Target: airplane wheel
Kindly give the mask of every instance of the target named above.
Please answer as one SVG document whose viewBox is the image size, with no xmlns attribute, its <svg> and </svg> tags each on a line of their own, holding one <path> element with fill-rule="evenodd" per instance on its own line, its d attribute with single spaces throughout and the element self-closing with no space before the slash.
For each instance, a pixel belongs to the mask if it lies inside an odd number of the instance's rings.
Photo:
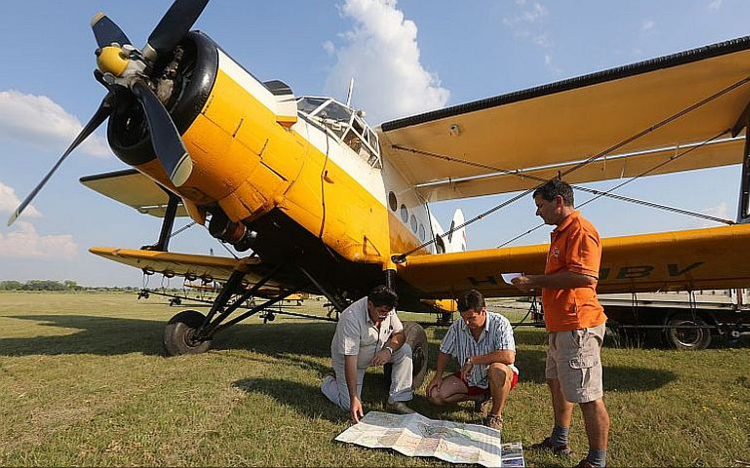
<svg viewBox="0 0 750 468">
<path fill-rule="evenodd" d="M 413 376 L 412 389 L 416 390 L 420 388 L 426 375 L 428 360 L 428 346 L 426 334 L 424 330 L 418 323 L 412 322 L 404 322 L 404 330 L 406 337 L 406 342 L 412 347 Z M 392 371 L 392 364 L 389 363 L 384 366 L 384 371 L 386 388 L 390 388 Z"/>
<path fill-rule="evenodd" d="M 164 335 L 164 345 L 167 355 L 172 356 L 188 354 L 198 354 L 206 351 L 211 347 L 212 339 L 199 341 L 195 339 L 195 333 L 198 327 L 200 327 L 205 319 L 203 314 L 194 310 L 184 310 L 171 318 L 165 328 Z"/>
<path fill-rule="evenodd" d="M 703 319 L 692 314 L 682 313 L 671 317 L 666 324 L 672 327 L 680 326 L 682 325 L 690 327 L 701 327 L 699 328 L 666 328 L 666 336 L 670 345 L 679 350 L 701 350 L 705 349 L 710 345 L 711 339 L 711 330 Z"/>
</svg>

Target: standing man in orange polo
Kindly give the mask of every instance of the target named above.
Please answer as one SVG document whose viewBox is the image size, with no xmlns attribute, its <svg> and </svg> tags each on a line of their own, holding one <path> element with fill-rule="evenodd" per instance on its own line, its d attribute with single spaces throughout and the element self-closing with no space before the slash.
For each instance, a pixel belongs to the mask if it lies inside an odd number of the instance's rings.
<svg viewBox="0 0 750 468">
<path fill-rule="evenodd" d="M 568 436 L 574 403 L 579 404 L 583 415 L 589 446 L 588 456 L 579 463 L 577 467 L 602 467 L 606 465 L 606 453 L 610 421 L 603 399 L 602 368 L 600 354 L 604 336 L 606 317 L 596 295 L 601 255 L 601 243 L 596 229 L 574 209 L 573 191 L 569 184 L 554 178 L 534 191 L 533 196 L 537 209 L 536 213 L 547 224 L 556 226 L 552 234 L 544 275 L 526 275 L 514 279 L 513 284 L 523 292 L 541 289 L 545 323 L 549 334 L 549 347 L 547 352 L 546 377 L 551 393 L 555 424 L 551 436 L 530 448 L 550 450 L 556 453 L 569 455 Z"/>
</svg>

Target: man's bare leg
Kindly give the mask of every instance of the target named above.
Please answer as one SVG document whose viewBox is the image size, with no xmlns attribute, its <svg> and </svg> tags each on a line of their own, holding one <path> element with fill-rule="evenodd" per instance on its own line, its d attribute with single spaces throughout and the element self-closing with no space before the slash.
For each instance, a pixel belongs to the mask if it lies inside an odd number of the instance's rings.
<svg viewBox="0 0 750 468">
<path fill-rule="evenodd" d="M 513 372 L 507 365 L 500 363 L 494 363 L 489 366 L 488 373 L 488 377 L 492 399 L 492 408 L 488 414 L 501 417 L 509 393 L 511 389 L 511 384 L 513 377 Z"/>
</svg>

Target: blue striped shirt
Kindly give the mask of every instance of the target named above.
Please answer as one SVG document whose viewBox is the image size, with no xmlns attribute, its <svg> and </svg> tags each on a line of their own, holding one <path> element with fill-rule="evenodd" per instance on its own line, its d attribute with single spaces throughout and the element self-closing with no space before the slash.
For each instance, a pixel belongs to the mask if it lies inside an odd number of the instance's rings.
<svg viewBox="0 0 750 468">
<path fill-rule="evenodd" d="M 487 319 L 483 330 L 478 340 L 475 340 L 465 321 L 461 319 L 454 322 L 441 342 L 440 351 L 458 358 L 459 365 L 463 365 L 471 356 L 483 355 L 496 351 L 505 350 L 516 351 L 513 330 L 508 319 L 499 313 L 487 312 Z M 474 365 L 468 377 L 469 386 L 488 388 L 489 384 L 487 379 L 488 365 Z M 513 365 L 508 366 L 518 375 L 518 369 Z"/>
</svg>

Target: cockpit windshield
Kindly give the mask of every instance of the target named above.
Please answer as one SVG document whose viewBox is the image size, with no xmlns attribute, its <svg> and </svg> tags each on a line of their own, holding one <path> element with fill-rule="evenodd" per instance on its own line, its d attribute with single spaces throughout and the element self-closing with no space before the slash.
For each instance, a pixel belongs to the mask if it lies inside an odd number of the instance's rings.
<svg viewBox="0 0 750 468">
<path fill-rule="evenodd" d="M 302 97 L 297 102 L 298 111 L 304 114 L 312 120 L 322 125 L 334 134 L 359 155 L 367 160 L 371 166 L 381 167 L 378 138 L 362 117 L 363 113 L 355 110 L 330 98 L 318 97 Z"/>
</svg>

